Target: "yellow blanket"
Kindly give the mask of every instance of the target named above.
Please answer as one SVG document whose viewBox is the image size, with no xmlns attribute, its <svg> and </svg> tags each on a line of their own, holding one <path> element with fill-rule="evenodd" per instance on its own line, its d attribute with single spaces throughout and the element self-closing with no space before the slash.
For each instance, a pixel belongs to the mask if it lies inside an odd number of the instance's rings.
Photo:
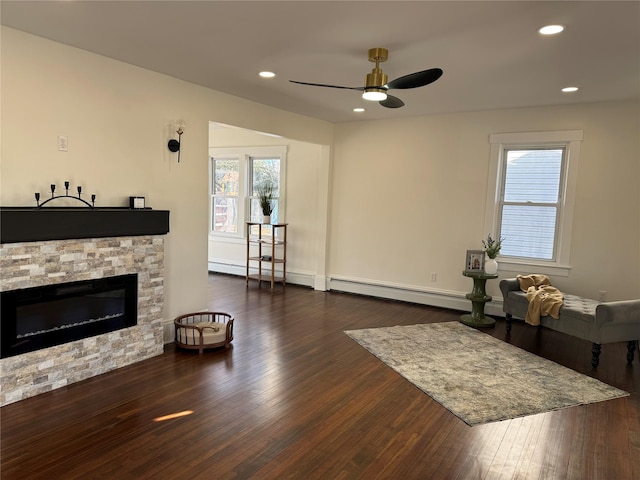
<svg viewBox="0 0 640 480">
<path fill-rule="evenodd" d="M 559 310 L 563 303 L 563 295 L 559 290 L 552 286 L 549 279 L 546 275 L 534 274 L 525 276 L 521 275 L 517 276 L 522 291 L 526 294 L 529 304 L 525 322 L 532 325 L 540 325 L 540 317 L 549 315 L 556 319 L 559 318 Z"/>
</svg>

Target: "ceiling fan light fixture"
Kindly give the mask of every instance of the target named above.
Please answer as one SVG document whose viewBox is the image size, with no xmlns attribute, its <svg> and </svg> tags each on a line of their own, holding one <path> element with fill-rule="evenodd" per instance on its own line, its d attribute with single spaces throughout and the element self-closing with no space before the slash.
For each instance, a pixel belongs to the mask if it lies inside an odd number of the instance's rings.
<svg viewBox="0 0 640 480">
<path fill-rule="evenodd" d="M 383 88 L 368 88 L 363 91 L 362 98 L 371 101 L 381 101 L 386 100 L 387 96 L 386 90 Z"/>
<path fill-rule="evenodd" d="M 406 90 L 424 86 L 432 83 L 439 79 L 443 73 L 442 69 L 438 68 L 433 68 L 416 72 L 396 78 L 396 79 L 388 83 L 388 77 L 380 68 L 380 63 L 385 62 L 388 58 L 388 50 L 384 48 L 375 48 L 368 51 L 368 60 L 376 65 L 366 77 L 364 87 L 355 87 L 297 81 L 293 80 L 288 80 L 292 83 L 311 86 L 361 91 L 363 100 L 378 102 L 382 106 L 386 108 L 396 109 L 404 106 L 404 102 L 399 98 L 386 93 L 388 90 L 395 89 Z"/>
<path fill-rule="evenodd" d="M 376 62 L 376 67 L 366 77 L 365 87 L 362 96 L 363 99 L 371 101 L 381 101 L 387 98 L 386 88 L 383 87 L 388 81 L 387 75 L 383 73 Z M 379 59 L 375 60 L 379 62 Z"/>
</svg>

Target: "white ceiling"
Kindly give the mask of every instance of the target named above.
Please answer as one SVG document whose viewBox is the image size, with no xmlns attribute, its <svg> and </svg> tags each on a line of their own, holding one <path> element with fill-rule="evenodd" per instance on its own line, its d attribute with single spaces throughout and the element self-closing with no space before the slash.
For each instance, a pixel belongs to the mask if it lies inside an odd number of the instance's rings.
<svg viewBox="0 0 640 480">
<path fill-rule="evenodd" d="M 640 98 L 640 1 L 410 1 L 86 1 L 21 1 L 2 0 L 0 14 L 4 25 L 260 103 L 332 122 L 403 117 L 427 114 Z M 437 66 L 445 73 L 436 83 L 416 89 L 390 91 L 407 104 L 401 109 L 388 109 L 360 98 L 360 92 L 291 84 L 290 80 L 360 87 L 373 66 L 367 59 L 367 50 L 376 47 L 389 48 L 389 60 L 381 66 L 390 79 Z M 566 32 L 554 37 L 541 37 L 536 29 L 551 22 L 566 25 Z M 276 71 L 277 77 L 267 80 L 257 77 L 258 70 Z M 562 94 L 561 87 L 578 84 L 582 90 L 573 94 Z M 351 110 L 362 105 L 368 110 L 358 115 Z"/>
</svg>

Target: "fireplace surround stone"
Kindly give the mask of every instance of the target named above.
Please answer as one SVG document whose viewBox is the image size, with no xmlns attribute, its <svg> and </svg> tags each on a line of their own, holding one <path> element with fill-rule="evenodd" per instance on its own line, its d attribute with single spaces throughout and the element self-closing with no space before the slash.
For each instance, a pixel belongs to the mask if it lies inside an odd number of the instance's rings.
<svg viewBox="0 0 640 480">
<path fill-rule="evenodd" d="M 82 380 L 161 354 L 163 350 L 163 328 L 164 238 L 160 235 L 145 235 L 103 238 L 71 239 L 0 244 L 0 291 L 4 291 L 74 281 L 101 278 L 132 273 L 138 273 L 138 322 L 136 326 L 0 360 L 0 405 L 5 405 Z"/>
</svg>

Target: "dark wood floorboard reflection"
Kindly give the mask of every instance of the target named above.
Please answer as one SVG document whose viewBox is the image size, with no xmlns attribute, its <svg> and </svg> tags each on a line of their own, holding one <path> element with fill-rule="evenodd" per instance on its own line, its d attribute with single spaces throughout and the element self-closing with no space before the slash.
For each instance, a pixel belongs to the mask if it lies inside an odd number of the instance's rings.
<svg viewBox="0 0 640 480">
<path fill-rule="evenodd" d="M 625 344 L 604 345 L 598 370 L 590 368 L 590 344 L 558 333 L 515 323 L 510 337 L 506 337 L 503 318 L 487 333 L 632 393 L 629 397 L 471 428 L 371 355 L 342 332 L 349 329 L 436 322 L 457 321 L 461 312 L 340 293 L 318 292 L 291 284 L 272 292 L 253 283 L 247 288 L 243 278 L 213 274 L 209 278 L 210 309 L 229 312 L 236 317 L 233 349 L 205 352 L 181 351 L 168 344 L 161 356 L 1 408 L 1 479 L 28 479 L 456 479 L 640 479 L 640 360 L 628 367 Z M 177 413 L 185 415 L 162 421 L 153 419 Z"/>
</svg>

